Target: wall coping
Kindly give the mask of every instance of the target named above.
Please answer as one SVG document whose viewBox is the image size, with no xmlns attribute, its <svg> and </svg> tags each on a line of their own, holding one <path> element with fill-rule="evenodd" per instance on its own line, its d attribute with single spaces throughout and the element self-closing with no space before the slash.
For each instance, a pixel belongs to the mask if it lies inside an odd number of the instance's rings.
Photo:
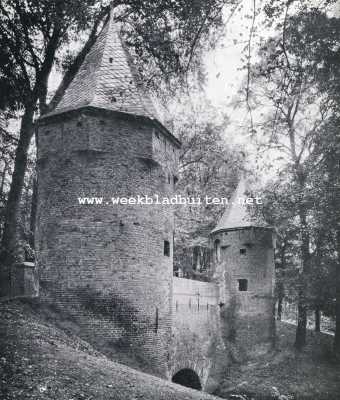
<svg viewBox="0 0 340 400">
<path fill-rule="evenodd" d="M 16 263 L 15 262 L 14 267 L 19 268 L 29 268 L 33 269 L 35 268 L 35 264 L 32 262 L 18 262 L 20 263 Z"/>
</svg>

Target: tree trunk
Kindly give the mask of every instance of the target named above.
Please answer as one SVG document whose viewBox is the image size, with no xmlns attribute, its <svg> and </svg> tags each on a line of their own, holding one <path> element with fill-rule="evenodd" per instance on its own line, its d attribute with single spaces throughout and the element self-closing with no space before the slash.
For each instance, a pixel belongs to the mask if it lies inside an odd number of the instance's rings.
<svg viewBox="0 0 340 400">
<path fill-rule="evenodd" d="M 320 328 L 321 314 L 320 308 L 317 306 L 316 306 L 314 311 L 315 315 L 315 332 L 320 332 Z"/>
<path fill-rule="evenodd" d="M 307 308 L 306 303 L 304 299 L 304 289 L 300 289 L 298 305 L 298 320 L 296 332 L 295 347 L 299 351 L 303 349 L 303 348 L 306 344 L 307 322 Z"/>
<path fill-rule="evenodd" d="M 281 276 L 276 281 L 276 289 L 278 302 L 277 311 L 277 320 L 281 321 L 282 319 L 283 307 L 283 302 L 285 295 L 285 289 L 284 282 L 286 263 L 286 252 L 287 244 L 286 240 L 283 240 L 279 253 L 280 259 L 281 260 L 280 265 Z"/>
<path fill-rule="evenodd" d="M 277 283 L 277 317 L 276 315 L 277 320 L 281 321 L 282 320 L 283 306 L 283 302 L 285 295 L 284 285 L 282 280 L 283 274 L 281 278 Z M 282 262 L 282 264 L 284 267 L 284 262 Z M 283 267 L 281 268 L 283 271 Z"/>
<path fill-rule="evenodd" d="M 34 249 L 35 248 L 34 239 L 36 222 L 37 204 L 37 178 L 33 178 L 33 188 L 31 204 L 30 221 L 30 235 L 29 242 L 30 246 Z"/>
<path fill-rule="evenodd" d="M 339 361 L 340 359 L 340 229 L 338 229 L 337 232 L 336 238 L 337 244 L 336 242 L 338 257 L 338 261 L 336 271 L 336 313 L 335 311 L 336 321 L 335 333 L 334 342 L 334 352 L 335 356 Z"/>
<path fill-rule="evenodd" d="M 4 166 L 1 179 L 0 190 L 0 196 L 3 200 L 5 198 L 4 191 L 4 187 L 7 171 L 8 165 L 6 160 L 4 160 Z"/>
<path fill-rule="evenodd" d="M 1 259 L 2 266 L 1 270 L 5 273 L 5 279 L 10 279 L 9 275 L 10 265 L 14 262 L 15 258 L 17 224 L 20 207 L 20 201 L 24 183 L 24 179 L 27 165 L 28 151 L 33 132 L 33 123 L 34 107 L 29 105 L 26 110 L 21 122 L 20 137 L 16 151 L 12 181 L 9 193 L 6 207 L 4 229 L 2 240 Z"/>
<path fill-rule="evenodd" d="M 29 96 L 31 103 L 25 105 L 25 112 L 21 122 L 20 136 L 16 151 L 12 180 L 5 212 L 4 230 L 1 243 L 0 256 L 0 296 L 7 295 L 10 287 L 10 267 L 16 259 L 17 224 L 21 198 L 27 164 L 28 151 L 34 128 L 33 120 L 34 116 L 34 111 L 37 104 L 37 100 L 40 99 L 40 112 L 51 111 L 57 105 L 61 98 L 97 37 L 97 31 L 101 21 L 108 13 L 110 7 L 108 6 L 102 9 L 95 22 L 89 37 L 83 48 L 76 58 L 69 70 L 65 75 L 51 103 L 51 107 L 47 109 L 45 102 L 47 90 L 47 82 L 53 63 L 58 43 L 58 33 L 56 30 L 46 51 L 46 57 L 44 62 L 40 71 L 37 71 L 37 81 L 33 91 Z"/>
<path fill-rule="evenodd" d="M 298 320 L 296 332 L 295 347 L 299 351 L 303 349 L 306 344 L 307 322 L 307 311 L 308 307 L 307 296 L 307 292 L 308 288 L 307 283 L 307 278 L 309 271 L 309 265 L 310 259 L 309 246 L 310 242 L 307 224 L 306 212 L 301 206 L 300 213 L 301 233 L 302 241 L 301 247 L 302 253 L 302 270 L 300 274 L 299 280 L 298 303 Z"/>
<path fill-rule="evenodd" d="M 277 316 L 277 320 L 281 321 L 282 320 L 283 304 L 283 296 L 280 295 L 278 299 Z"/>
<path fill-rule="evenodd" d="M 275 300 L 273 300 L 272 309 L 271 327 L 271 348 L 273 351 L 276 347 L 277 341 L 276 327 L 275 314 Z"/>
</svg>

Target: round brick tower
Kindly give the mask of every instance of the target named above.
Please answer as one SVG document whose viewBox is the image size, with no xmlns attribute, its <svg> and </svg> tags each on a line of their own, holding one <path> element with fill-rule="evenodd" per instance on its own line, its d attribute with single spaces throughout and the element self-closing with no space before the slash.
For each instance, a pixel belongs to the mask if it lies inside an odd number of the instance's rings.
<svg viewBox="0 0 340 400">
<path fill-rule="evenodd" d="M 220 288 L 220 301 L 221 315 L 224 328 L 223 334 L 226 340 L 236 344 L 248 354 L 257 348 L 272 344 L 275 332 L 275 322 L 273 310 L 274 304 L 273 292 L 274 288 L 274 250 L 275 244 L 273 228 L 261 223 L 255 222 L 248 213 L 246 181 L 242 178 L 224 214 L 216 227 L 211 233 L 211 240 L 214 251 L 213 261 L 214 260 L 216 275 Z"/>
<path fill-rule="evenodd" d="M 172 206 L 155 204 L 156 197 L 170 196 L 174 189 L 179 142 L 157 119 L 156 112 L 150 99 L 141 87 L 130 56 L 111 17 L 108 21 L 56 109 L 39 120 L 37 131 L 38 164 L 38 204 L 36 238 L 37 263 L 40 273 L 42 301 L 47 298 L 61 305 L 69 306 L 95 316 L 82 331 L 91 335 L 91 330 L 106 346 L 119 347 L 139 354 L 142 364 L 161 375 L 166 375 L 171 333 L 171 299 L 172 293 L 174 216 Z M 114 204 L 118 197 L 122 203 Z"/>
</svg>

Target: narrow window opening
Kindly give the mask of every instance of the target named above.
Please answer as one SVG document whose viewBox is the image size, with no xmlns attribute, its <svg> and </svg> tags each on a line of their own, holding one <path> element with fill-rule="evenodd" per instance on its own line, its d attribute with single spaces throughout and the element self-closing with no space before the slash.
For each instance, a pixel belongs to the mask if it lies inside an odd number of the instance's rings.
<svg viewBox="0 0 340 400">
<path fill-rule="evenodd" d="M 246 279 L 239 279 L 238 282 L 238 287 L 239 291 L 247 291 L 248 289 L 248 280 Z"/>
<path fill-rule="evenodd" d="M 246 253 L 246 249 L 245 248 L 241 248 L 240 250 L 240 254 L 243 255 L 247 254 Z"/>
<path fill-rule="evenodd" d="M 172 175 L 168 174 L 168 184 L 171 184 L 171 176 Z"/>
<path fill-rule="evenodd" d="M 164 240 L 164 255 L 170 257 L 170 242 L 166 240 Z"/>
<path fill-rule="evenodd" d="M 158 331 L 159 319 L 159 314 L 158 307 L 156 307 L 156 311 L 155 326 L 155 333 L 159 332 Z"/>
<path fill-rule="evenodd" d="M 110 56 L 109 61 L 112 65 L 113 61 L 113 58 L 111 57 Z"/>
</svg>

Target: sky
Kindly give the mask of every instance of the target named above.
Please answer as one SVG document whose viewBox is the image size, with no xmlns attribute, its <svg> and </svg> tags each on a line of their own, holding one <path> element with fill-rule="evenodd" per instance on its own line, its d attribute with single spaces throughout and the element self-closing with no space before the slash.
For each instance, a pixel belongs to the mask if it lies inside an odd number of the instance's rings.
<svg viewBox="0 0 340 400">
<path fill-rule="evenodd" d="M 242 65 L 241 59 L 242 57 L 242 50 L 246 44 L 247 38 L 243 35 L 247 35 L 250 29 L 250 24 L 249 20 L 245 21 L 244 16 L 251 11 L 250 2 L 245 2 L 246 6 L 243 10 L 236 13 L 228 22 L 224 32 L 224 37 L 214 50 L 210 51 L 206 56 L 205 63 L 209 75 L 206 93 L 213 104 L 220 105 L 231 99 L 237 93 L 245 73 L 238 70 Z M 225 13 L 225 19 L 228 19 L 228 13 Z"/>
<path fill-rule="evenodd" d="M 252 14 L 252 10 L 253 2 L 249 0 L 242 1 L 242 8 L 238 9 L 230 19 L 230 10 L 226 9 L 224 14 L 224 18 L 227 23 L 224 32 L 220 40 L 215 49 L 208 51 L 204 59 L 206 70 L 208 74 L 204 96 L 211 101 L 212 105 L 222 109 L 228 113 L 230 123 L 225 132 L 225 137 L 228 143 L 245 147 L 251 150 L 252 148 L 247 130 L 247 126 L 249 122 L 249 115 L 246 109 L 232 102 L 237 95 L 242 83 L 245 79 L 246 71 L 239 69 L 243 66 L 244 48 L 247 44 L 252 21 L 245 17 Z M 56 73 L 51 75 L 50 86 L 52 90 L 56 88 L 60 79 L 60 75 Z M 253 39 L 252 62 L 256 57 L 256 39 Z M 261 26 L 261 14 L 256 16 L 255 26 Z M 261 35 L 268 35 L 270 32 L 261 31 Z M 179 105 L 175 112 L 183 112 Z M 334 7 L 340 11 L 340 2 Z M 256 4 L 261 7 L 261 1 Z"/>
<path fill-rule="evenodd" d="M 252 13 L 252 1 L 247 0 L 242 2 L 244 7 L 236 11 L 230 19 L 230 10 L 226 9 L 224 13 L 224 20 L 227 21 L 224 31 L 214 49 L 209 50 L 204 57 L 205 70 L 207 74 L 207 79 L 202 96 L 209 100 L 213 106 L 222 110 L 227 113 L 230 122 L 225 133 L 225 137 L 228 143 L 237 145 L 246 143 L 247 139 L 246 135 L 239 134 L 241 131 L 246 132 L 246 128 L 248 121 L 248 115 L 244 107 L 235 106 L 235 103 L 231 104 L 235 99 L 246 75 L 246 71 L 239 71 L 243 66 L 242 57 L 244 56 L 243 50 L 248 40 L 251 22 L 244 17 Z M 176 101 L 170 107 L 171 113 L 175 115 L 185 112 L 182 104 L 177 104 Z M 194 104 L 199 103 L 196 97 L 197 93 L 193 93 L 192 100 Z M 238 132 L 237 136 L 234 132 Z"/>
<path fill-rule="evenodd" d="M 208 73 L 208 82 L 205 90 L 207 98 L 211 100 L 212 104 L 218 107 L 224 107 L 228 114 L 230 119 L 230 123 L 225 132 L 225 138 L 228 144 L 238 145 L 249 151 L 246 163 L 248 164 L 249 169 L 260 169 L 263 165 L 263 161 L 257 159 L 256 155 L 255 144 L 252 142 L 247 129 L 249 122 L 249 115 L 245 107 L 241 107 L 234 102 L 230 104 L 237 94 L 242 84 L 246 77 L 246 71 L 239 70 L 243 65 L 242 58 L 244 58 L 244 54 L 243 50 L 247 43 L 251 26 L 251 21 L 245 17 L 253 12 L 252 6 L 253 2 L 249 0 L 242 1 L 243 8 L 236 13 L 229 21 L 225 29 L 224 36 L 216 49 L 209 52 L 205 58 L 205 62 Z M 255 24 L 260 29 L 259 33 L 264 37 L 269 37 L 273 32 L 260 28 L 264 25 L 261 21 L 261 14 L 257 14 Z M 278 155 L 276 151 L 271 154 L 266 154 L 266 161 L 275 164 L 279 168 L 277 159 Z M 330 11 L 330 15 L 340 16 L 340 1 L 338 1 Z M 276 174 L 276 168 L 271 172 L 266 171 L 266 175 L 259 178 L 263 180 L 271 179 Z M 253 39 L 253 45 L 251 53 L 251 61 L 256 60 L 256 39 Z M 311 0 L 309 5 L 319 5 L 320 0 Z M 261 1 L 256 4 L 261 7 Z M 224 17 L 228 19 L 228 13 Z"/>
<path fill-rule="evenodd" d="M 217 107 L 224 107 L 230 119 L 230 123 L 225 133 L 226 139 L 229 143 L 238 144 L 245 146 L 249 146 L 249 134 L 247 128 L 249 124 L 249 115 L 244 103 L 242 106 L 237 102 L 240 98 L 238 93 L 241 87 L 245 83 L 247 72 L 244 68 L 245 46 L 247 46 L 252 23 L 250 19 L 245 17 L 253 14 L 253 1 L 247 0 L 242 2 L 242 7 L 229 19 L 230 14 L 226 12 L 224 17 L 227 22 L 223 38 L 216 48 L 207 54 L 205 62 L 208 73 L 208 81 L 205 92 L 208 99 Z M 252 38 L 251 61 L 256 60 L 256 36 Z M 255 27 L 261 25 L 261 14 L 256 14 Z M 244 96 L 240 99 L 244 101 Z"/>
<path fill-rule="evenodd" d="M 238 93 L 246 78 L 246 70 L 241 69 L 244 65 L 244 49 L 248 42 L 252 21 L 244 17 L 253 14 L 252 1 L 243 1 L 243 8 L 239 10 L 229 19 L 225 29 L 224 36 L 217 48 L 209 52 L 206 57 L 206 66 L 208 73 L 208 81 L 206 89 L 206 94 L 214 106 L 224 108 L 228 115 L 230 122 L 226 129 L 225 136 L 226 142 L 234 146 L 240 146 L 244 149 L 248 150 L 249 154 L 246 161 L 249 169 L 256 168 L 256 156 L 253 145 L 250 139 L 248 130 L 249 116 L 245 106 L 241 106 L 234 101 L 239 99 Z M 254 60 L 256 56 L 256 42 L 254 38 L 251 53 L 251 60 Z M 257 15 L 254 24 L 259 25 L 261 16 Z M 225 19 L 227 20 L 229 15 L 226 12 Z"/>
<path fill-rule="evenodd" d="M 238 11 L 229 21 L 225 29 L 224 37 L 216 48 L 208 53 L 205 58 L 205 62 L 208 73 L 208 83 L 206 87 L 206 94 L 213 104 L 217 106 L 223 106 L 231 101 L 234 96 L 236 96 L 239 89 L 245 77 L 245 71 L 238 70 L 242 67 L 242 50 L 246 44 L 252 22 L 245 18 L 246 15 L 252 14 L 252 6 L 253 2 L 249 0 L 242 1 L 243 9 Z M 239 108 L 234 108 L 228 107 L 234 127 L 247 121 L 247 114 L 244 109 L 240 112 Z M 340 0 L 334 6 L 332 13 L 340 17 Z M 252 49 L 252 60 L 256 59 L 256 40 Z M 257 15 L 255 22 L 257 26 L 261 26 L 261 15 Z M 272 32 L 263 30 L 259 33 L 264 36 L 269 36 Z M 311 0 L 310 3 L 320 4 L 320 0 Z M 225 19 L 228 19 L 228 13 L 225 13 Z M 260 0 L 257 4 L 262 5 Z M 239 42 L 235 44 L 235 39 Z"/>
<path fill-rule="evenodd" d="M 234 41 L 240 39 L 240 35 L 249 32 L 249 21 L 244 21 L 244 15 L 252 11 L 251 2 L 247 0 L 243 2 L 245 5 L 242 10 L 235 13 L 226 26 L 224 37 L 222 37 L 216 48 L 207 53 L 204 60 L 208 76 L 207 84 L 205 90 L 205 95 L 216 107 L 221 106 L 225 106 L 237 92 L 241 84 L 244 74 L 237 70 L 241 67 L 242 48 L 244 47 L 244 43 L 235 44 Z M 60 74 L 53 70 L 49 82 L 49 89 L 52 93 L 58 86 L 61 78 Z M 224 16 L 227 20 L 229 15 L 227 11 Z"/>
</svg>

